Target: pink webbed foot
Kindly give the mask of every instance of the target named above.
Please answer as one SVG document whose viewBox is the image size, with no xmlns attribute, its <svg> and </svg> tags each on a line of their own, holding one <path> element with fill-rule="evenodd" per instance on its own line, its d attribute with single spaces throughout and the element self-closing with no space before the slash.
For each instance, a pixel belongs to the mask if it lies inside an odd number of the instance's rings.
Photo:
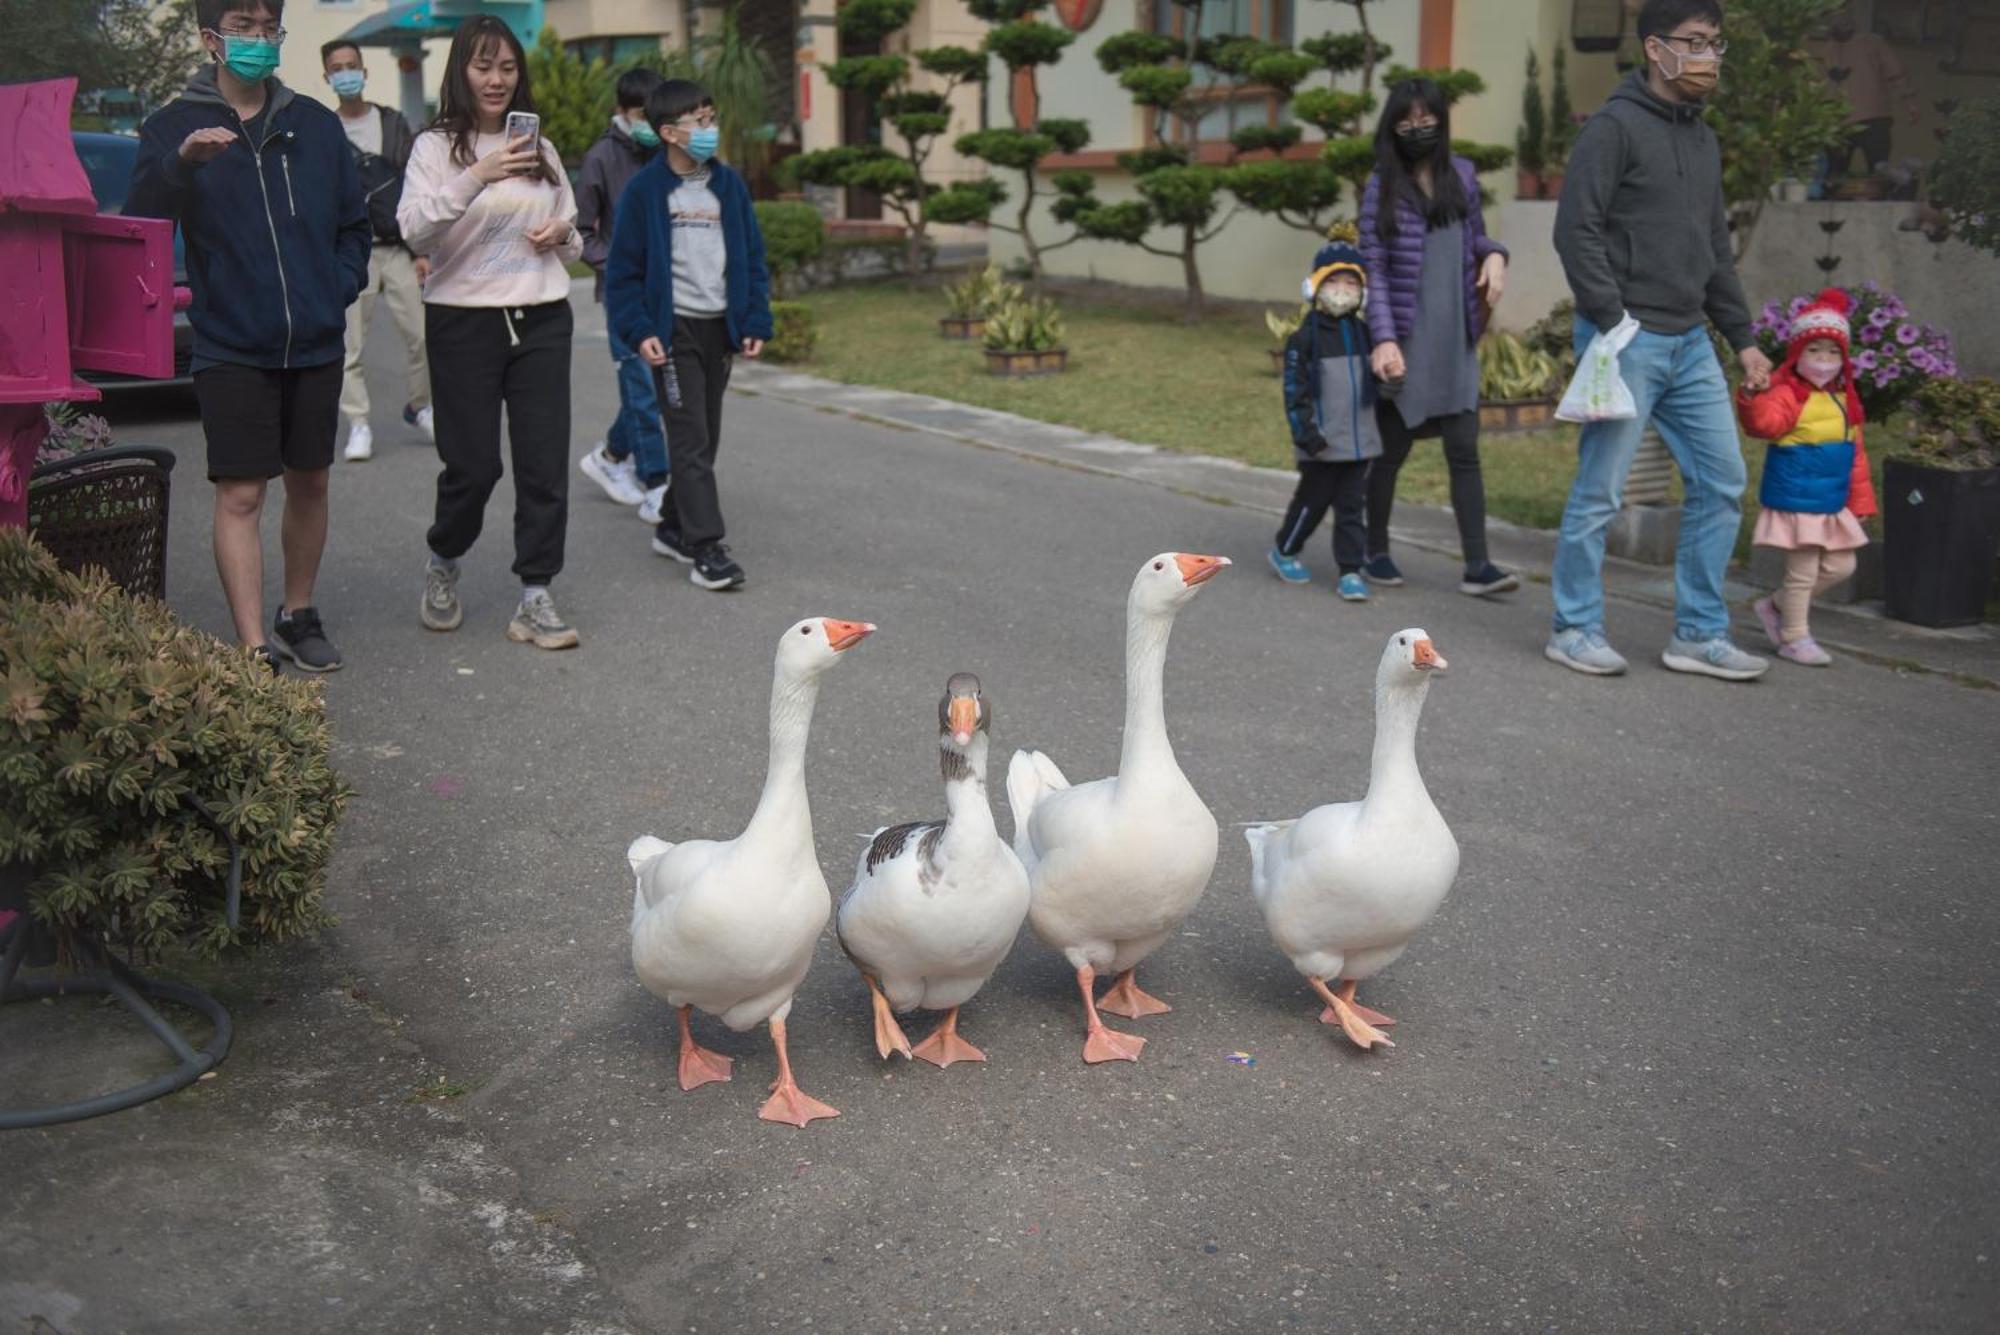
<svg viewBox="0 0 2000 1335">
<path fill-rule="evenodd" d="M 915 1046 L 913 1055 L 942 1069 L 958 1061 L 984 1062 L 986 1058 L 982 1051 L 961 1037 L 956 1030 L 958 1007 L 953 1007 L 935 1030 Z"/>
<path fill-rule="evenodd" d="M 1139 989 L 1135 980 L 1136 969 L 1130 969 L 1119 975 L 1114 984 L 1097 1003 L 1099 1009 L 1130 1019 L 1171 1012 L 1172 1007 Z"/>
</svg>

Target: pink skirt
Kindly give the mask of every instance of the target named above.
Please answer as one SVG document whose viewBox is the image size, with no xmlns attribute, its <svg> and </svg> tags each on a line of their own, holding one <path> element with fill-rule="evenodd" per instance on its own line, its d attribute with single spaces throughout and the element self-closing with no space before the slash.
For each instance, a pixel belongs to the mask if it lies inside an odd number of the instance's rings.
<svg viewBox="0 0 2000 1335">
<path fill-rule="evenodd" d="M 1811 547 L 1819 547 L 1837 551 L 1856 549 L 1868 545 L 1869 539 L 1860 522 L 1849 509 L 1844 507 L 1834 514 L 1805 513 L 1765 509 L 1757 517 L 1752 537 L 1753 545 L 1789 550 Z"/>
</svg>

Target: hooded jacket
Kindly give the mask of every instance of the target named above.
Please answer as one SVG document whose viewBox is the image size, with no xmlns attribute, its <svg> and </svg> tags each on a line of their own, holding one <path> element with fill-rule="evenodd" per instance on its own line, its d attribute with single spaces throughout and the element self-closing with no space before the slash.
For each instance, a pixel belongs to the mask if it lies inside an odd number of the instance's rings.
<svg viewBox="0 0 2000 1335">
<path fill-rule="evenodd" d="M 1569 156 L 1553 237 L 1580 314 L 1600 330 L 1610 329 L 1628 312 L 1648 331 L 1675 336 L 1697 326 L 1706 314 L 1736 351 L 1752 345 L 1751 318 L 1735 267 L 1722 188 L 1720 150 L 1699 104 L 1663 102 L 1647 86 L 1643 69 L 1632 72 L 1582 128 Z"/>
<path fill-rule="evenodd" d="M 601 303 L 604 295 L 604 270 L 609 254 L 617 203 L 631 180 L 659 149 L 640 146 L 623 127 L 614 122 L 585 153 L 576 181 L 577 225 L 584 238 L 583 259 L 596 271 L 595 298 Z"/>
<path fill-rule="evenodd" d="M 1386 242 L 1378 232 L 1382 204 L 1382 177 L 1379 171 L 1369 177 L 1364 188 L 1358 223 L 1361 249 L 1365 255 L 1370 279 L 1365 309 L 1368 328 L 1375 343 L 1407 339 L 1414 330 L 1428 222 L 1406 197 L 1394 200 L 1395 227 Z M 1478 269 L 1491 254 L 1509 255 L 1506 248 L 1486 233 L 1476 170 L 1468 158 L 1453 156 L 1452 161 L 1468 206 L 1463 223 L 1462 275 L 1468 339 L 1475 344 L 1484 332 L 1488 312 L 1477 291 Z"/>
<path fill-rule="evenodd" d="M 1287 415 L 1297 462 L 1359 462 L 1379 457 L 1384 452 L 1375 413 L 1376 389 L 1368 358 L 1371 345 L 1368 327 L 1356 313 L 1337 318 L 1315 307 L 1287 341 L 1284 353 L 1283 385 Z"/>
<path fill-rule="evenodd" d="M 680 180 L 663 152 L 642 168 L 629 184 L 616 214 L 605 274 L 605 301 L 608 329 L 627 345 L 635 348 L 650 336 L 670 345 L 674 325 L 673 226 L 667 199 Z M 739 173 L 717 160 L 709 160 L 709 187 L 719 201 L 725 246 L 726 328 L 731 349 L 738 349 L 746 337 L 768 340 L 773 332 L 764 244 L 747 185 Z"/>
<path fill-rule="evenodd" d="M 266 109 L 255 119 L 256 139 L 221 94 L 213 65 L 196 73 L 182 95 L 143 122 L 126 213 L 179 221 L 192 293 L 193 369 L 226 363 L 276 369 L 318 366 L 344 358 L 345 310 L 366 283 L 371 230 L 352 150 L 334 112 L 312 99 L 300 99 L 275 76 L 266 80 Z M 187 165 L 178 154 L 187 134 L 209 126 L 234 130 L 239 138 L 205 164 Z"/>
</svg>

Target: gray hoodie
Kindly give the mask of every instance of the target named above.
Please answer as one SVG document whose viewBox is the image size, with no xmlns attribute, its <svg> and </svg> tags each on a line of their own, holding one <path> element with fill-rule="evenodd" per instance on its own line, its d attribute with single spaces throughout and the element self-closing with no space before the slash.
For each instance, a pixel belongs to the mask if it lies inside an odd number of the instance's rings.
<svg viewBox="0 0 2000 1335">
<path fill-rule="evenodd" d="M 1750 315 L 1734 263 L 1722 189 L 1720 149 L 1697 104 L 1664 102 L 1647 87 L 1643 69 L 1630 74 L 1581 129 L 1568 161 L 1553 237 L 1579 312 L 1602 330 L 1629 312 L 1649 332 L 1680 335 L 1708 316 L 1738 351 L 1752 343 Z"/>
</svg>

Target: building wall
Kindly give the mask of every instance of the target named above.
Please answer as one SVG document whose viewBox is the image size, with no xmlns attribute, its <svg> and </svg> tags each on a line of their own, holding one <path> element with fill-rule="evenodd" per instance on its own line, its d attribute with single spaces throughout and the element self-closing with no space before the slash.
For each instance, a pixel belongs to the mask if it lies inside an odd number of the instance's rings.
<svg viewBox="0 0 2000 1335">
<path fill-rule="evenodd" d="M 390 6 L 390 0 L 292 0 L 286 7 L 283 21 L 286 32 L 277 76 L 297 93 L 314 97 L 331 107 L 338 101 L 324 77 L 320 46 Z M 399 107 L 401 99 L 397 60 L 386 47 L 363 47 L 363 62 L 369 78 L 364 96 L 375 102 Z M 426 43 L 423 71 L 426 94 L 433 102 L 450 42 L 441 39 Z"/>
<path fill-rule="evenodd" d="M 633 36 L 657 36 L 663 48 L 686 45 L 686 8 L 683 0 L 545 0 L 545 20 L 565 42 L 594 37 Z"/>
</svg>

